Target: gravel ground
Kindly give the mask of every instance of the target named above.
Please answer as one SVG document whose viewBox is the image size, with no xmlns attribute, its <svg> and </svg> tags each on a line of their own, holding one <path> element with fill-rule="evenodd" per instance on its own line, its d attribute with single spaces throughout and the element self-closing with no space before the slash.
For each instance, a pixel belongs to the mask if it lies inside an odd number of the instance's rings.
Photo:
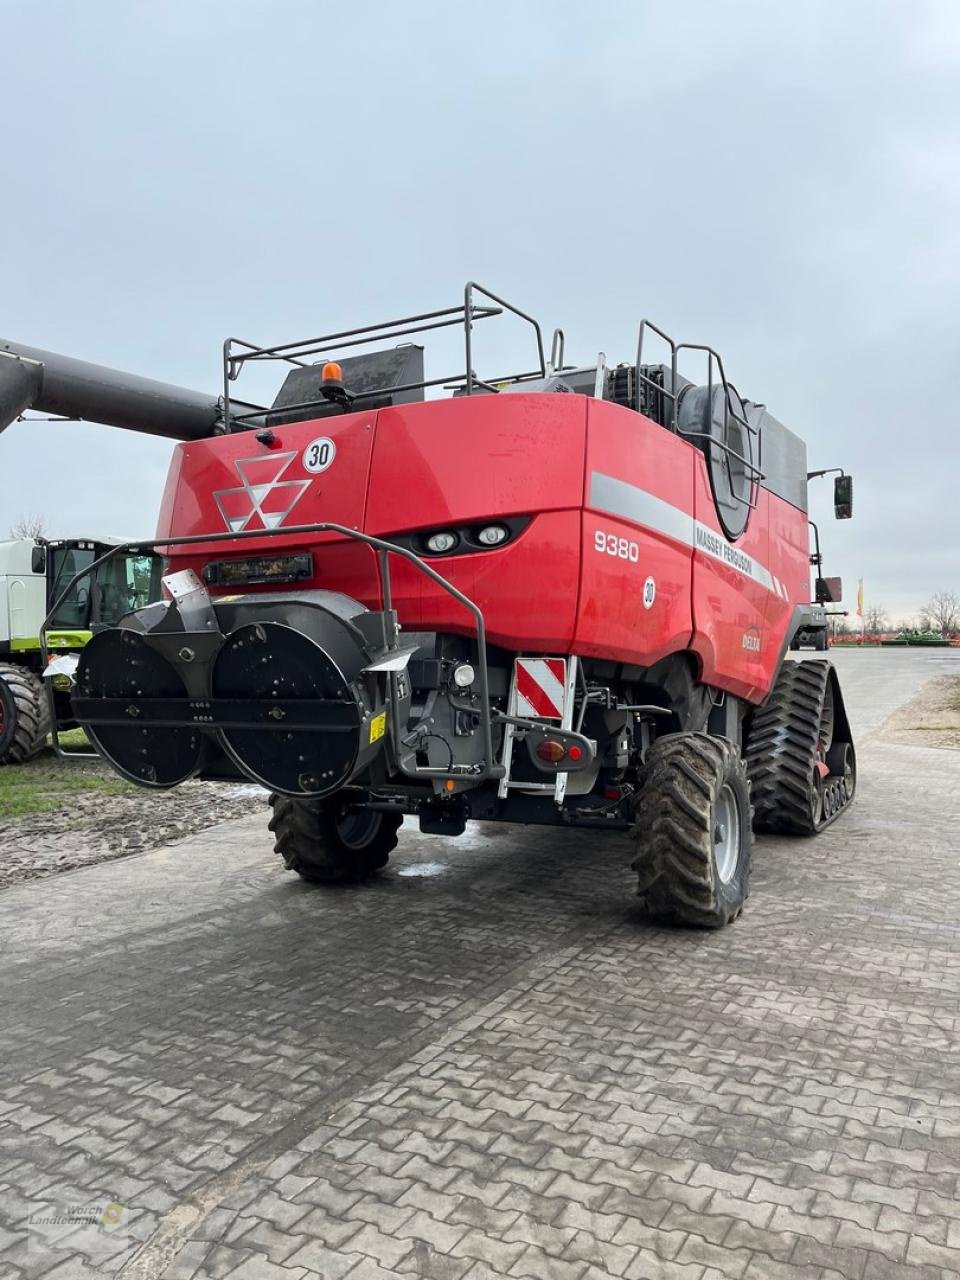
<svg viewBox="0 0 960 1280">
<path fill-rule="evenodd" d="M 882 728 L 881 735 L 884 740 L 905 745 L 946 748 L 960 748 L 960 676 L 944 676 L 925 686 L 911 701 L 894 713 Z"/>
<path fill-rule="evenodd" d="M 192 783 L 166 793 L 132 788 L 119 795 L 96 790 L 59 791 L 58 782 L 63 777 L 75 786 L 79 779 L 113 777 L 104 766 L 61 762 L 52 758 L 39 763 L 39 771 L 50 779 L 50 794 L 59 801 L 54 809 L 12 818 L 0 818 L 0 889 L 22 880 L 37 879 L 166 845 L 225 821 L 262 811 L 266 827 L 266 793 L 253 785 Z M 37 764 L 26 767 L 36 771 Z"/>
</svg>

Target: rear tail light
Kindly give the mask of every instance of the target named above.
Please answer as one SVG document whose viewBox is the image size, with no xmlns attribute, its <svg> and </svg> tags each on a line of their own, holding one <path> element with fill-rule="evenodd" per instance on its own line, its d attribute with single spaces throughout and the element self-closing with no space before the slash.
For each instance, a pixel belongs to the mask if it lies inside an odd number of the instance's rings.
<svg viewBox="0 0 960 1280">
<path fill-rule="evenodd" d="M 548 764 L 557 764 L 566 759 L 573 763 L 578 763 L 583 757 L 583 750 L 577 743 L 566 745 L 561 741 L 548 738 L 539 743 L 535 749 L 539 759 Z"/>
</svg>

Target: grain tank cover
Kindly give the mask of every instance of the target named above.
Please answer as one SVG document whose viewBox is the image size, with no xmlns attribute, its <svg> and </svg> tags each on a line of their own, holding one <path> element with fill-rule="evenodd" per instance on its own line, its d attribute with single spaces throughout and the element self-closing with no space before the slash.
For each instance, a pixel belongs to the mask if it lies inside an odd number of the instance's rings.
<svg viewBox="0 0 960 1280">
<path fill-rule="evenodd" d="M 342 358 L 337 361 L 343 369 L 343 383 L 345 390 L 359 400 L 358 408 L 375 409 L 422 401 L 424 375 L 423 346 L 406 344 L 391 349 Z M 287 376 L 273 404 L 267 423 L 273 426 L 291 422 L 309 420 L 342 413 L 341 405 L 325 400 L 321 388 L 323 362 L 293 369 Z M 276 412 L 289 406 L 307 406 L 300 408 L 291 407 L 288 413 Z"/>
<path fill-rule="evenodd" d="M 763 487 L 803 512 L 808 509 L 807 484 L 807 459 L 805 442 L 770 413 L 764 405 L 745 401 L 748 422 L 759 431 L 762 451 Z"/>
</svg>

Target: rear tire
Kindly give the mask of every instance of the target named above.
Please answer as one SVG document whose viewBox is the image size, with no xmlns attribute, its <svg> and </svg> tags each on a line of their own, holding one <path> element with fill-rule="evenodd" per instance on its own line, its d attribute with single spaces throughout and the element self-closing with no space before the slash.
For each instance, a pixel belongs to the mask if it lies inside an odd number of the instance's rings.
<svg viewBox="0 0 960 1280">
<path fill-rule="evenodd" d="M 38 753 L 44 746 L 50 730 L 49 708 L 46 693 L 40 678 L 28 669 L 14 664 L 0 663 L 0 765 L 24 763 Z"/>
<path fill-rule="evenodd" d="M 365 879 L 387 864 L 390 852 L 397 846 L 397 834 L 403 816 L 371 810 L 347 810 L 341 798 L 336 796 L 321 800 L 302 800 L 272 793 L 269 801 L 273 810 L 268 829 L 275 834 L 275 850 L 283 859 L 286 868 L 311 883 L 334 884 L 355 883 Z"/>
<path fill-rule="evenodd" d="M 685 924 L 709 928 L 721 928 L 739 917 L 749 892 L 752 840 L 750 791 L 745 766 L 736 745 L 727 739 L 700 733 L 662 735 L 647 751 L 631 835 L 638 849 L 633 865 L 638 872 L 638 892 L 652 916 Z"/>
</svg>

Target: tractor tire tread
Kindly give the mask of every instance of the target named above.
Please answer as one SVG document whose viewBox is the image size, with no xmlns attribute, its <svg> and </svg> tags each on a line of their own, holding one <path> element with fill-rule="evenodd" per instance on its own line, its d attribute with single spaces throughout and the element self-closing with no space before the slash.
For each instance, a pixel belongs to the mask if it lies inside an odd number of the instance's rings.
<svg viewBox="0 0 960 1280">
<path fill-rule="evenodd" d="M 280 855 L 286 867 L 308 882 L 326 884 L 344 884 L 357 883 L 368 878 L 387 864 L 390 852 L 396 847 L 402 816 L 383 813 L 379 828 L 368 846 L 357 849 L 345 845 L 338 835 L 336 807 L 328 801 L 303 800 L 274 793 L 269 798 L 272 814 L 267 827 L 275 838 L 275 852 Z"/>
<path fill-rule="evenodd" d="M 12 698 L 15 710 L 15 717 L 12 737 L 0 756 L 0 766 L 7 764 L 22 764 L 37 754 L 44 746 L 51 727 L 47 697 L 41 678 L 29 669 L 16 664 L 0 663 L 0 679 L 6 686 Z"/>
<path fill-rule="evenodd" d="M 718 892 L 714 866 L 713 803 L 723 781 L 735 781 L 746 807 L 744 839 L 750 840 L 749 784 L 738 747 L 728 740 L 704 734 L 686 733 L 658 737 L 647 752 L 631 833 L 638 852 L 632 865 L 638 874 L 638 891 L 649 914 L 658 918 L 701 927 L 718 928 L 738 918 L 748 891 L 749 854 L 745 868 L 742 898 L 736 902 L 726 902 Z"/>
</svg>

